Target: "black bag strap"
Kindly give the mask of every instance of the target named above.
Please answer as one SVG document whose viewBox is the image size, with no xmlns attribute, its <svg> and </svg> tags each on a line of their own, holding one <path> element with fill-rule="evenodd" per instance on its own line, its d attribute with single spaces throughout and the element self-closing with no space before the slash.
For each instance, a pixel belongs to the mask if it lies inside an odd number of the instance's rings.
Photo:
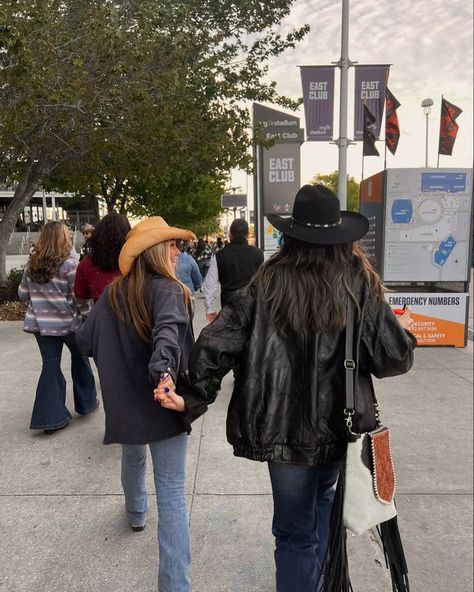
<svg viewBox="0 0 474 592">
<path fill-rule="evenodd" d="M 345 358 L 344 362 L 345 372 L 345 407 L 344 412 L 346 416 L 346 422 L 349 430 L 351 429 L 352 423 L 351 419 L 355 412 L 354 372 L 356 367 L 356 365 L 353 354 L 354 320 L 354 306 L 350 297 L 349 296 L 347 305 L 346 322 L 345 351 Z"/>
</svg>

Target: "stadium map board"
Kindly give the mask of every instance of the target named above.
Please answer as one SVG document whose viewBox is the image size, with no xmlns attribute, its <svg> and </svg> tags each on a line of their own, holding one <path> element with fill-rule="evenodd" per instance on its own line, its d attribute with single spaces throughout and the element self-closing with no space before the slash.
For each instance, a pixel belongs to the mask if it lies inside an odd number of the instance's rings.
<svg viewBox="0 0 474 592">
<path fill-rule="evenodd" d="M 374 259 L 384 281 L 393 282 L 466 282 L 469 278 L 470 243 L 472 204 L 472 169 L 390 169 L 363 181 L 361 189 L 361 211 L 369 217 L 371 228 L 364 245 Z"/>
</svg>

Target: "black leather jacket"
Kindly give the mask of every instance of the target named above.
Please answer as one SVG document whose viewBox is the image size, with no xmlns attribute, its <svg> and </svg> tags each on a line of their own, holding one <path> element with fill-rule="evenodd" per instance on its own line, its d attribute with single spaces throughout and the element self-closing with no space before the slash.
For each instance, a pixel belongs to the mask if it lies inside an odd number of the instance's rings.
<svg viewBox="0 0 474 592">
<path fill-rule="evenodd" d="M 192 351 L 189 365 L 192 388 L 179 390 L 185 399 L 187 410 L 185 418 L 188 423 L 206 411 L 208 405 L 215 400 L 224 376 L 231 368 L 235 368 L 236 377 L 227 417 L 227 439 L 234 448 L 234 455 L 261 461 L 282 461 L 311 465 L 325 464 L 343 458 L 348 436 L 344 420 L 344 383 L 345 331 L 328 334 L 297 335 L 285 340 L 278 333 L 262 298 L 253 290 L 248 290 L 223 309 L 215 320 L 203 330 Z M 390 308 L 383 300 L 370 297 L 364 284 L 356 291 L 361 310 L 354 332 L 354 356 L 357 362 L 355 375 L 356 409 L 354 431 L 365 431 L 375 428 L 373 375 L 379 378 L 406 373 L 412 365 L 416 339 L 402 328 Z"/>
</svg>

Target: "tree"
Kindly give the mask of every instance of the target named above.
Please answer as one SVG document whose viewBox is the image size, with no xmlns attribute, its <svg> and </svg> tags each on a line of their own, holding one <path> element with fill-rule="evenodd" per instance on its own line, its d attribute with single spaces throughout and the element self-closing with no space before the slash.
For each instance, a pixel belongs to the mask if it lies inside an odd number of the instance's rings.
<svg viewBox="0 0 474 592">
<path fill-rule="evenodd" d="M 77 193 L 96 192 L 104 197 L 109 208 L 124 207 L 127 199 L 137 204 L 140 196 L 129 191 L 147 179 L 157 180 L 163 196 L 168 179 L 168 195 L 176 175 L 198 184 L 203 177 L 220 179 L 233 168 L 250 166 L 249 115 L 245 101 L 275 102 L 293 109 L 299 102 L 279 96 L 274 83 L 267 80 L 269 58 L 295 46 L 308 30 L 305 25 L 284 35 L 278 32 L 278 24 L 290 11 L 293 0 L 258 0 L 206 2 L 195 0 L 107 0 L 100 2 L 85 0 L 17 0 L 0 6 L 0 181 L 16 186 L 14 196 L 0 223 L 0 281 L 5 279 L 5 252 L 8 238 L 22 210 L 40 185 L 50 182 Z"/>
<path fill-rule="evenodd" d="M 360 207 L 359 200 L 360 185 L 354 177 L 347 175 L 347 209 L 350 211 L 359 212 Z M 338 181 L 338 172 L 337 170 L 329 174 L 316 174 L 310 182 L 311 185 L 321 184 L 329 188 L 337 195 Z"/>
</svg>

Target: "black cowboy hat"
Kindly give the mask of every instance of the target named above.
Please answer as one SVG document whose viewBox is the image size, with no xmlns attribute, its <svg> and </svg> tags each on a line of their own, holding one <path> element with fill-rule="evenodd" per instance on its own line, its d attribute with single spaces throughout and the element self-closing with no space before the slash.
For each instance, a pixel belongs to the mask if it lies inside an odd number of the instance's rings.
<svg viewBox="0 0 474 592">
<path fill-rule="evenodd" d="M 358 213 L 347 211 L 340 211 L 340 204 L 336 195 L 329 189 L 321 185 L 305 185 L 297 192 L 291 217 L 284 217 L 274 214 L 268 214 L 267 218 L 273 226 L 284 234 L 305 242 L 324 245 L 343 244 L 357 241 L 369 231 L 369 223 L 366 217 Z"/>
</svg>

